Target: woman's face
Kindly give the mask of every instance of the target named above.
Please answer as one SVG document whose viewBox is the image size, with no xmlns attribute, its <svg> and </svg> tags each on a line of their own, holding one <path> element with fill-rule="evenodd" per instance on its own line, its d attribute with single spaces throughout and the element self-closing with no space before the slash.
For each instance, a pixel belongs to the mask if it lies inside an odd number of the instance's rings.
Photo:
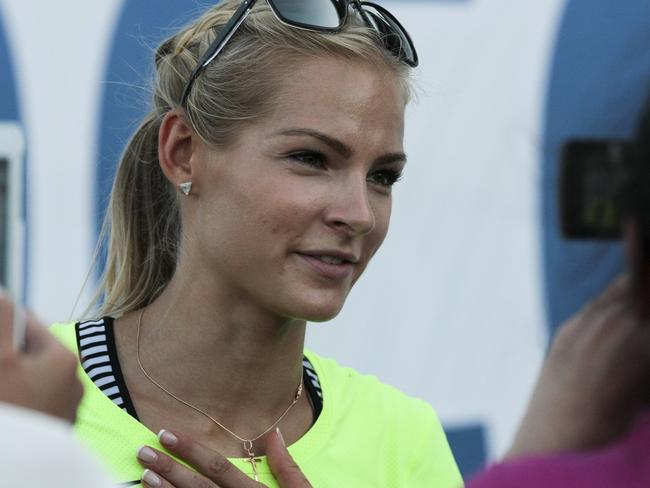
<svg viewBox="0 0 650 488">
<path fill-rule="evenodd" d="M 243 130 L 235 143 L 223 151 L 199 144 L 192 156 L 192 208 L 188 208 L 184 230 L 201 269 L 236 301 L 251 302 L 282 317 L 319 321 L 330 319 L 339 312 L 352 286 L 360 276 L 386 236 L 391 212 L 391 185 L 399 176 L 405 163 L 403 150 L 404 100 L 402 88 L 395 76 L 368 65 L 327 58 L 306 61 L 290 72 L 274 98 L 276 106 L 269 116 Z"/>
</svg>

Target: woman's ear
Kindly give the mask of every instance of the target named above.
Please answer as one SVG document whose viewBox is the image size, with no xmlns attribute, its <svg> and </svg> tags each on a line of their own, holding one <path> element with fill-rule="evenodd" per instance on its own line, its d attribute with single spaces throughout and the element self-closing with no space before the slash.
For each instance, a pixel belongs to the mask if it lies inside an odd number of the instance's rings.
<svg viewBox="0 0 650 488">
<path fill-rule="evenodd" d="M 172 110 L 165 115 L 161 123 L 159 131 L 158 148 L 159 161 L 161 169 L 169 181 L 175 186 L 192 181 L 192 157 L 196 135 L 194 131 L 180 110 Z"/>
</svg>

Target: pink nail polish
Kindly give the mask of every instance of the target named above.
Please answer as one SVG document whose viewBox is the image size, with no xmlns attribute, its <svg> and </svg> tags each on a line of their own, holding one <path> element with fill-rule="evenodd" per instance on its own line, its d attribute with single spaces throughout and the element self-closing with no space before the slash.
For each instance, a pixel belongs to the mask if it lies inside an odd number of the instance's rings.
<svg viewBox="0 0 650 488">
<path fill-rule="evenodd" d="M 160 441 L 164 446 L 169 447 L 174 447 L 178 442 L 178 438 L 172 433 L 164 429 L 159 432 L 158 437 Z"/>
<path fill-rule="evenodd" d="M 162 485 L 162 481 L 160 477 L 150 470 L 146 468 L 142 476 L 141 480 L 145 482 L 149 486 L 154 487 L 158 487 Z"/>
<path fill-rule="evenodd" d="M 156 461 L 158 456 L 155 451 L 145 445 L 138 449 L 137 458 L 146 463 L 151 463 Z"/>
</svg>

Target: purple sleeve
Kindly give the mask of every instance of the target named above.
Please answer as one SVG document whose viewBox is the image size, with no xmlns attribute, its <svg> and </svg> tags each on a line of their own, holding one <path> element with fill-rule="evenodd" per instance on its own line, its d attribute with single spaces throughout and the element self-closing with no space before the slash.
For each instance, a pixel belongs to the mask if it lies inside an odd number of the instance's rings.
<svg viewBox="0 0 650 488">
<path fill-rule="evenodd" d="M 468 483 L 466 488 L 547 488 L 551 487 L 574 488 L 582 488 L 598 486 L 591 481 L 588 471 L 584 471 L 579 467 L 580 463 L 574 463 L 572 456 L 537 457 L 518 460 L 495 464 L 479 474 Z"/>
<path fill-rule="evenodd" d="M 493 465 L 480 473 L 473 478 L 466 484 L 466 488 L 507 488 L 521 486 L 524 479 L 534 478 L 534 473 L 521 472 L 521 468 L 511 463 L 500 463 Z"/>
<path fill-rule="evenodd" d="M 551 487 L 574 488 L 650 488 L 650 412 L 643 415 L 631 431 L 623 438 L 608 446 L 590 451 L 524 458 L 496 464 L 481 472 L 467 484 L 467 488 L 547 488 Z"/>
<path fill-rule="evenodd" d="M 602 451 L 585 454 L 566 454 L 543 457 L 534 457 L 495 464 L 479 474 L 468 483 L 465 488 L 547 488 L 551 487 L 574 488 L 601 488 L 649 486 L 642 481 L 648 482 L 647 473 L 644 478 L 642 471 L 649 471 L 642 466 L 647 463 L 648 455 L 645 463 L 641 462 L 635 463 L 629 452 L 624 453 Z"/>
</svg>

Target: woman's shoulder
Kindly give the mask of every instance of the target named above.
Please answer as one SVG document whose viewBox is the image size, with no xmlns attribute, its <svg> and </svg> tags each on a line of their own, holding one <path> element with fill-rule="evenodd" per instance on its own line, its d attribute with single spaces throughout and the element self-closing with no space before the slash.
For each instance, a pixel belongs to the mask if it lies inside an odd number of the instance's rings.
<svg viewBox="0 0 650 488">
<path fill-rule="evenodd" d="M 96 318 L 63 322 L 58 322 L 51 324 L 48 330 L 72 351 L 76 353 L 78 352 L 77 333 L 78 331 L 80 336 L 85 332 L 82 331 L 91 332 L 97 330 L 97 328 L 105 327 L 111 325 L 113 319 L 109 317 L 105 317 L 101 318 Z"/>
<path fill-rule="evenodd" d="M 339 415 L 344 415 L 349 418 L 354 418 L 360 422 L 381 422 L 385 429 L 394 428 L 418 436 L 422 434 L 435 432 L 444 437 L 439 419 L 433 407 L 424 400 L 408 395 L 392 385 L 385 383 L 375 376 L 361 373 L 352 368 L 339 364 L 336 360 L 322 357 L 307 350 L 305 354 L 314 367 L 322 388 L 324 405 Z"/>
<path fill-rule="evenodd" d="M 368 450 L 376 453 L 381 451 L 386 458 L 381 461 L 388 466 L 400 466 L 402 471 L 388 474 L 398 477 L 395 486 L 438 486 L 448 488 L 462 486 L 462 480 L 449 446 L 439 418 L 431 405 L 420 399 L 408 395 L 391 385 L 384 383 L 375 376 L 361 373 L 351 368 L 342 366 L 335 360 L 321 357 L 307 350 L 304 355 L 312 362 L 322 386 L 324 409 L 329 421 L 338 428 L 337 440 L 344 443 L 345 435 L 350 436 L 351 442 L 358 447 L 363 443 Z M 378 452 L 376 446 L 383 446 Z"/>
<path fill-rule="evenodd" d="M 75 326 L 76 322 L 58 322 L 52 324 L 48 329 L 53 335 L 73 352 L 77 353 L 77 346 L 75 330 Z"/>
</svg>

